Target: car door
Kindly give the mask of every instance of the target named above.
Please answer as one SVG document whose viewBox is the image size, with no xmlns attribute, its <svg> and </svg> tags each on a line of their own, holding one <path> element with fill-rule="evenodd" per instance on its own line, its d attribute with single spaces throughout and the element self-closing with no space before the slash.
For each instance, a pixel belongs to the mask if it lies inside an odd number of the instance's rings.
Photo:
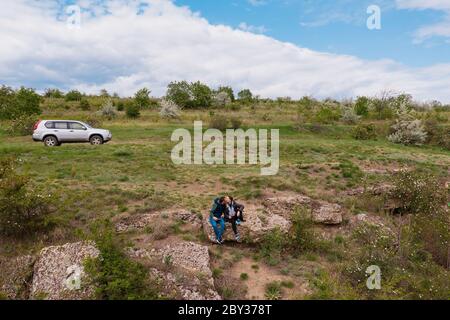
<svg viewBox="0 0 450 320">
<path fill-rule="evenodd" d="M 70 141 L 77 142 L 84 142 L 89 140 L 89 134 L 87 128 L 82 124 L 78 122 L 69 122 Z"/>
<path fill-rule="evenodd" d="M 69 131 L 68 124 L 67 122 L 59 121 L 55 121 L 54 123 L 54 127 L 52 130 L 57 138 L 59 142 L 65 142 L 70 141 L 70 135 Z"/>
</svg>

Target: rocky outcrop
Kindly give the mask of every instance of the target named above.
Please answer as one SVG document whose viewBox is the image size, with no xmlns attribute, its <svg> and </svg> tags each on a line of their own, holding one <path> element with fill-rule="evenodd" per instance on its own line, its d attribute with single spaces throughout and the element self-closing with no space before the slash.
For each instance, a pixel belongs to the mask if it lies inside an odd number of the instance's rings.
<svg viewBox="0 0 450 320">
<path fill-rule="evenodd" d="M 34 256 L 27 255 L 12 258 L 8 257 L 4 257 L 0 258 L 0 270 L 3 270 L 0 274 L 0 293 L 9 299 L 20 300 L 28 299 L 33 273 L 33 266 L 36 260 Z"/>
<path fill-rule="evenodd" d="M 288 231 L 291 225 L 290 221 L 280 215 L 268 212 L 262 207 L 247 205 L 244 212 L 245 218 L 245 222 L 241 223 L 238 227 L 241 239 L 249 243 L 256 243 L 261 241 L 268 232 L 277 228 L 284 232 Z M 203 219 L 203 228 L 207 236 L 211 241 L 215 241 L 215 235 L 209 220 L 209 214 L 206 214 Z M 226 230 L 223 236 L 224 240 L 229 241 L 235 241 L 235 237 L 230 223 L 226 223 Z"/>
<path fill-rule="evenodd" d="M 323 202 L 318 202 L 313 205 L 312 214 L 312 218 L 314 222 L 327 225 L 334 225 L 342 223 L 343 219 L 342 208 L 340 205 Z"/>
<path fill-rule="evenodd" d="M 76 243 L 70 243 L 60 246 L 53 246 L 42 249 L 34 266 L 34 272 L 30 297 L 34 299 L 63 300 L 67 299 L 70 300 L 87 299 L 91 298 L 94 290 L 86 276 L 83 269 L 83 264 L 87 258 L 96 258 L 100 253 L 93 243 L 87 242 L 78 242 Z"/>
<path fill-rule="evenodd" d="M 164 217 L 164 219 L 172 219 L 182 221 L 190 224 L 196 226 L 201 227 L 201 218 L 196 214 L 186 210 L 180 209 L 171 209 L 168 210 L 143 214 L 132 215 L 121 220 L 116 224 L 116 232 L 121 233 L 137 230 L 142 230 L 153 225 L 156 219 L 160 219 Z"/>
<path fill-rule="evenodd" d="M 264 202 L 267 211 L 272 214 L 278 214 L 290 220 L 296 208 L 305 208 L 310 211 L 314 222 L 329 225 L 341 224 L 343 220 L 343 209 L 340 205 L 321 201 L 314 200 L 304 195 L 297 195 L 295 196 L 268 198 Z"/>
<path fill-rule="evenodd" d="M 395 187 L 391 184 L 385 183 L 384 183 L 376 185 L 367 187 L 368 188 L 360 187 L 345 191 L 345 194 L 350 196 L 354 196 L 361 195 L 365 193 L 372 195 L 378 196 L 383 195 L 390 195 L 394 188 Z"/>
<path fill-rule="evenodd" d="M 164 292 L 171 297 L 176 299 L 195 300 L 218 300 L 220 297 L 214 287 L 214 283 L 210 266 L 210 259 L 208 247 L 192 242 L 181 241 L 176 243 L 168 244 L 159 249 L 155 248 L 151 249 L 129 249 L 130 256 L 141 259 L 146 259 L 150 261 L 159 261 L 160 268 L 151 268 L 150 272 L 152 276 L 158 278 Z"/>
</svg>

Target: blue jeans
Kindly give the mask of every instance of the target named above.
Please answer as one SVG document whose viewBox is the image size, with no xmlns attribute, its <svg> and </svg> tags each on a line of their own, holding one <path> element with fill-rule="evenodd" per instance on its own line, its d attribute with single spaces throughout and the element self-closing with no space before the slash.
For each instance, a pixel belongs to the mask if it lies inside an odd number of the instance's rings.
<svg viewBox="0 0 450 320">
<path fill-rule="evenodd" d="M 222 240 L 222 236 L 225 230 L 225 223 L 223 218 L 217 221 L 216 222 L 211 216 L 209 220 L 214 230 L 216 237 L 216 239 L 220 241 Z"/>
</svg>

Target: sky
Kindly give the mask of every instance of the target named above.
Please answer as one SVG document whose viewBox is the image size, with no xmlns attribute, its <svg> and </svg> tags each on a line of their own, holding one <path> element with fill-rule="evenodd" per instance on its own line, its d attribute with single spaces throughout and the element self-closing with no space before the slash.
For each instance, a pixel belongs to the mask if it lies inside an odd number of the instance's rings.
<svg viewBox="0 0 450 320">
<path fill-rule="evenodd" d="M 0 6 L 0 84 L 16 87 L 23 85 L 41 91 L 47 88 L 76 89 L 89 93 L 97 93 L 102 89 L 128 96 L 144 86 L 150 88 L 154 96 L 163 96 L 169 82 L 183 80 L 204 82 L 211 86 L 230 85 L 237 91 L 246 88 L 263 97 L 285 97 L 299 98 L 306 95 L 322 98 L 330 97 L 340 99 L 364 95 L 375 96 L 386 90 L 412 94 L 416 100 L 450 102 L 450 0 L 186 0 L 3 0 Z M 367 26 L 367 19 L 374 13 L 366 11 L 375 5 L 380 9 L 380 29 L 371 30 Z"/>
</svg>

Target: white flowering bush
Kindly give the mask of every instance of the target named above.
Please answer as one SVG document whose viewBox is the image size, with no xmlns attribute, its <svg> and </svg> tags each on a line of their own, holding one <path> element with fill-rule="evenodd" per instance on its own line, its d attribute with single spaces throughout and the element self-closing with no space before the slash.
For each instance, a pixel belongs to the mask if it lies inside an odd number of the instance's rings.
<svg viewBox="0 0 450 320">
<path fill-rule="evenodd" d="M 349 124 L 354 124 L 358 123 L 361 117 L 356 114 L 355 110 L 351 107 L 347 107 L 345 108 L 344 108 L 341 119 L 344 123 Z"/>
<path fill-rule="evenodd" d="M 15 172 L 15 165 L 16 161 L 8 158 L 0 160 L 0 235 L 19 237 L 23 237 L 45 228 L 48 224 L 48 216 L 51 212 L 51 195 L 40 192 L 32 187 L 29 178 L 25 176 L 19 175 Z"/>
<path fill-rule="evenodd" d="M 213 99 L 214 103 L 214 105 L 220 107 L 224 107 L 232 103 L 229 93 L 225 92 L 226 91 L 221 91 L 216 94 Z"/>
<path fill-rule="evenodd" d="M 100 111 L 100 114 L 104 117 L 110 120 L 115 118 L 117 115 L 117 111 L 113 104 L 112 100 L 108 99 L 103 105 Z"/>
<path fill-rule="evenodd" d="M 388 136 L 388 140 L 392 142 L 407 145 L 421 145 L 426 142 L 427 137 L 427 133 L 423 124 L 421 120 L 415 118 L 413 112 L 408 109 L 406 105 L 399 106 L 398 118 L 393 126 L 391 127 L 392 133 Z"/>
<path fill-rule="evenodd" d="M 165 119 L 178 119 L 180 116 L 180 109 L 178 105 L 173 102 L 169 100 L 163 99 L 160 104 L 161 106 L 160 112 L 160 116 Z"/>
</svg>

